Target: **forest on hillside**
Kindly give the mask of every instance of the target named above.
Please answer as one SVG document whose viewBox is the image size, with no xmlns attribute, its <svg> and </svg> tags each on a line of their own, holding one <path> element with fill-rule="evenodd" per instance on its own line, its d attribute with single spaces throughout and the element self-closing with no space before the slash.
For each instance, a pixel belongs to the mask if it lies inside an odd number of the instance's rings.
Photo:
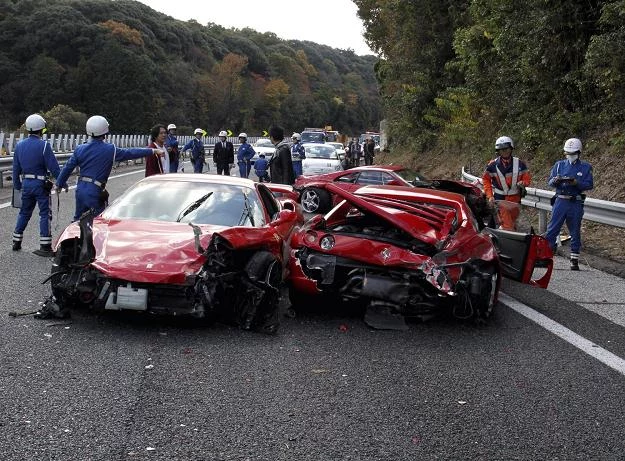
<svg viewBox="0 0 625 461">
<path fill-rule="evenodd" d="M 392 147 L 401 146 L 419 155 L 449 152 L 482 161 L 494 155 L 494 139 L 503 134 L 514 137 L 521 155 L 538 167 L 545 167 L 561 156 L 564 139 L 579 136 L 585 143 L 586 151 L 624 159 L 625 135 L 625 0 L 564 0 L 551 2 L 540 0 L 354 0 L 365 25 L 365 37 L 370 47 L 383 57 L 376 67 Z M 618 184 L 623 194 L 622 172 Z"/>
<path fill-rule="evenodd" d="M 279 123 L 287 130 L 300 130 L 307 126 L 331 125 L 342 132 L 355 134 L 378 126 L 381 118 L 379 92 L 374 69 L 377 58 L 309 42 L 279 39 L 274 33 L 260 33 L 250 29 L 227 29 L 219 25 L 179 21 L 158 12 L 139 2 L 127 0 L 0 0 L 0 129 L 13 130 L 20 126 L 27 115 L 34 112 L 46 113 L 57 126 L 49 129 L 59 131 L 82 131 L 86 115 L 99 114 L 108 117 L 114 133 L 144 133 L 155 123 L 176 123 L 184 135 L 199 126 L 212 134 L 222 129 L 257 133 Z"/>
</svg>

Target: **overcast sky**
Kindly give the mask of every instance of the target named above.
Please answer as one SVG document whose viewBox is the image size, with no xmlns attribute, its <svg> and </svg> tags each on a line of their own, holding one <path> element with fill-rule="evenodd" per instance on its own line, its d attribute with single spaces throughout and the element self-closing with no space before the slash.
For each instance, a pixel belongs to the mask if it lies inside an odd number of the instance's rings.
<svg viewBox="0 0 625 461">
<path fill-rule="evenodd" d="M 374 54 L 366 44 L 362 36 L 363 29 L 362 22 L 357 15 L 357 6 L 350 0 L 230 0 L 222 1 L 174 0 L 138 0 L 154 9 L 180 20 L 194 19 L 204 25 L 210 22 L 227 27 L 245 28 L 249 27 L 260 32 L 274 32 L 279 38 L 305 40 L 343 49 L 352 48 L 357 55 Z"/>
</svg>

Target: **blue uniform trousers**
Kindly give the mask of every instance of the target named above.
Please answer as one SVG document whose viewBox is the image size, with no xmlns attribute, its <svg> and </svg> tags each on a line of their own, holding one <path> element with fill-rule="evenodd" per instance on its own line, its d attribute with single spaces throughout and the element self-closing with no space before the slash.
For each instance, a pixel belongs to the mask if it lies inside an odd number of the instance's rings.
<svg viewBox="0 0 625 461">
<path fill-rule="evenodd" d="M 238 165 L 239 169 L 240 177 L 244 178 L 248 178 L 251 170 L 251 163 L 248 159 L 248 161 L 238 161 Z"/>
<path fill-rule="evenodd" d="M 22 186 L 21 193 L 22 205 L 19 212 L 14 233 L 22 235 L 32 215 L 36 203 L 39 209 L 39 223 L 40 237 L 44 237 L 45 243 L 50 243 L 52 215 L 50 205 L 50 197 L 49 192 L 45 191 L 43 187 L 44 182 L 36 179 L 24 179 Z"/>
<path fill-rule="evenodd" d="M 574 255 L 579 255 L 581 248 L 581 229 L 582 219 L 584 212 L 584 208 L 583 201 L 579 200 L 572 201 L 567 199 L 556 198 L 552 211 L 552 216 L 547 229 L 545 236 L 554 252 L 557 247 L 557 238 L 565 221 L 571 237 L 571 243 L 570 252 Z"/>
<path fill-rule="evenodd" d="M 171 161 L 170 164 L 170 173 L 177 173 L 178 171 L 179 165 L 179 161 L 177 158 L 175 161 Z"/>
<path fill-rule="evenodd" d="M 296 179 L 299 176 L 303 175 L 302 165 L 302 161 L 301 160 L 299 161 L 294 161 L 292 162 L 293 168 L 295 175 Z"/>
<path fill-rule="evenodd" d="M 194 173 L 201 173 L 203 172 L 204 160 L 205 159 L 199 158 L 194 160 L 193 159 Z"/>
<path fill-rule="evenodd" d="M 102 189 L 94 184 L 81 181 L 79 180 L 75 195 L 76 205 L 75 214 L 72 221 L 78 221 L 83 214 L 90 209 L 94 209 L 94 216 L 99 215 L 104 210 L 106 203 L 101 199 L 100 194 Z"/>
</svg>

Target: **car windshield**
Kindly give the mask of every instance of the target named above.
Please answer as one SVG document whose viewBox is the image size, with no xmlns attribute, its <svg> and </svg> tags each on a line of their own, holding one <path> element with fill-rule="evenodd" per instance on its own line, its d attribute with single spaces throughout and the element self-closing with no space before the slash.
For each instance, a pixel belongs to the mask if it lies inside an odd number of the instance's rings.
<svg viewBox="0 0 625 461">
<path fill-rule="evenodd" d="M 256 147 L 274 147 L 274 146 L 269 139 L 259 139 L 255 144 Z"/>
<path fill-rule="evenodd" d="M 414 181 L 425 181 L 427 180 L 424 175 L 417 171 L 412 169 L 404 169 L 400 170 L 397 170 L 394 172 L 408 182 L 412 183 Z"/>
<path fill-rule="evenodd" d="M 327 144 L 332 146 L 336 148 L 335 149 L 339 150 L 340 149 L 344 149 L 344 146 L 340 143 L 330 142 L 332 143 L 327 143 Z"/>
<path fill-rule="evenodd" d="M 322 132 L 303 132 L 301 135 L 301 141 L 302 143 L 307 142 L 311 142 L 324 143 L 325 141 L 325 134 Z"/>
<path fill-rule="evenodd" d="M 332 146 L 323 144 L 325 145 L 313 145 L 305 146 L 305 150 L 306 158 L 308 159 L 312 158 L 323 159 L 338 160 L 336 149 Z"/>
<path fill-rule="evenodd" d="M 264 214 L 255 190 L 247 187 L 224 184 L 214 184 L 203 182 L 179 181 L 159 181 L 151 180 L 137 183 L 128 190 L 108 208 L 104 212 L 102 216 L 106 219 L 122 219 L 145 220 L 230 226 L 260 227 L 265 224 Z"/>
</svg>

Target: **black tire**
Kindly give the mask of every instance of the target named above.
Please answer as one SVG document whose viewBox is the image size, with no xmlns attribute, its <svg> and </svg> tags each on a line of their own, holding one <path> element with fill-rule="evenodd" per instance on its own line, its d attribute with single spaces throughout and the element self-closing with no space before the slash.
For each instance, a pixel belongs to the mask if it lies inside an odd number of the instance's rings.
<svg viewBox="0 0 625 461">
<path fill-rule="evenodd" d="M 276 334 L 280 326 L 279 315 L 279 288 L 282 281 L 282 265 L 272 253 L 265 251 L 255 252 L 245 266 L 245 271 L 250 281 L 256 285 L 265 287 L 264 293 L 257 300 L 257 304 L 249 304 L 249 298 L 239 300 L 238 306 L 239 325 L 244 329 L 249 329 L 268 334 Z"/>
<path fill-rule="evenodd" d="M 264 282 L 269 284 L 273 287 L 278 288 L 281 281 L 281 265 L 274 255 L 267 251 L 259 251 L 254 253 L 245 266 L 245 271 L 250 279 L 253 281 Z"/>
<path fill-rule="evenodd" d="M 323 213 L 329 210 L 331 203 L 331 195 L 325 190 L 313 187 L 303 189 L 300 198 L 300 202 L 304 211 L 308 213 Z"/>
<path fill-rule="evenodd" d="M 499 271 L 495 268 L 491 268 L 487 271 L 491 276 L 490 284 L 484 287 L 480 296 L 476 303 L 476 309 L 475 318 L 484 320 L 491 318 L 494 314 L 495 309 L 497 302 L 500 277 Z"/>
</svg>

